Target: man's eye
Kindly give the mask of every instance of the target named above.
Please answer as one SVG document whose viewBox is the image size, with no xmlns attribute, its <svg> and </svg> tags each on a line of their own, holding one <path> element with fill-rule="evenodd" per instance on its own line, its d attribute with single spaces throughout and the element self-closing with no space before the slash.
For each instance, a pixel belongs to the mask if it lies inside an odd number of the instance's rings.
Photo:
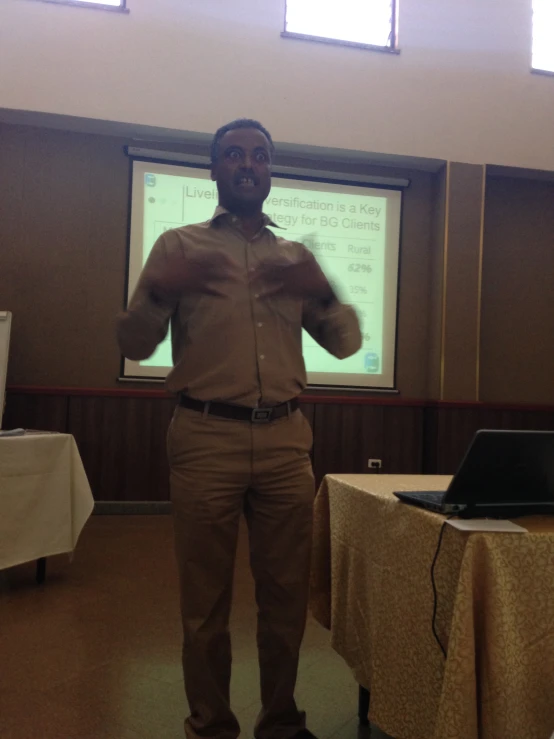
<svg viewBox="0 0 554 739">
<path fill-rule="evenodd" d="M 256 161 L 259 163 L 263 163 L 268 161 L 268 159 L 267 155 L 263 152 L 258 152 L 256 155 Z"/>
<path fill-rule="evenodd" d="M 228 158 L 234 161 L 237 161 L 239 158 L 240 160 L 240 155 L 238 151 L 234 150 L 233 150 L 227 153 Z"/>
</svg>

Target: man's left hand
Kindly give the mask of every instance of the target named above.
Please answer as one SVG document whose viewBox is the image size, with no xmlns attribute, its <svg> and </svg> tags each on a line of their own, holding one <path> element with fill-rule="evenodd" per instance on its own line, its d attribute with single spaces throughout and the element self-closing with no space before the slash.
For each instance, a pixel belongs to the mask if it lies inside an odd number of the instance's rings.
<svg viewBox="0 0 554 739">
<path fill-rule="evenodd" d="M 253 278 L 260 278 L 267 286 L 263 293 L 265 297 L 282 293 L 299 298 L 313 298 L 323 300 L 331 300 L 334 295 L 333 291 L 321 268 L 313 255 L 309 253 L 306 257 L 296 262 L 283 258 L 270 258 L 260 263 Z"/>
</svg>

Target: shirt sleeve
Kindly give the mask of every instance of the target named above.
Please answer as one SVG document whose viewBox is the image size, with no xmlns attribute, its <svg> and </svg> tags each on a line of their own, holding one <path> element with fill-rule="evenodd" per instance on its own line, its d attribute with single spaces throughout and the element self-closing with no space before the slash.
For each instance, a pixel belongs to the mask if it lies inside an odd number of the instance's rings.
<svg viewBox="0 0 554 739">
<path fill-rule="evenodd" d="M 341 360 L 354 354 L 361 348 L 362 342 L 358 316 L 352 307 L 341 303 L 336 299 L 327 305 L 314 300 L 305 301 L 303 309 L 303 327 L 312 337 L 319 344 L 330 353 Z"/>
<path fill-rule="evenodd" d="M 320 301 L 313 299 L 304 300 L 302 323 L 303 327 L 312 337 L 319 344 L 330 353 L 340 359 L 346 358 L 354 354 L 361 348 L 362 342 L 359 320 L 353 307 L 342 303 L 334 296 L 330 301 Z"/>
<path fill-rule="evenodd" d="M 148 288 L 149 276 L 163 268 L 168 252 L 168 234 L 163 234 L 156 242 L 147 260 L 126 311 L 120 314 L 117 319 L 117 336 L 119 347 L 123 355 L 129 359 L 136 361 L 145 359 L 152 355 L 157 347 L 166 337 L 171 317 L 176 309 L 177 302 L 166 302 L 153 295 Z"/>
</svg>

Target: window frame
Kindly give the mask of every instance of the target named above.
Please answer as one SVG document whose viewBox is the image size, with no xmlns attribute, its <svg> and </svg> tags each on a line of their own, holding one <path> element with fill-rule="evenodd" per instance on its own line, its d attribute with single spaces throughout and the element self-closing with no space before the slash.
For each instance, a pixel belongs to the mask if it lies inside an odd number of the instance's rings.
<svg viewBox="0 0 554 739">
<path fill-rule="evenodd" d="M 127 6 L 127 0 L 121 0 L 121 5 L 111 5 L 100 2 L 87 2 L 83 0 L 36 0 L 34 1 L 45 2 L 52 4 L 66 6 L 92 9 L 127 14 L 130 12 Z"/>
<path fill-rule="evenodd" d="M 356 48 L 393 54 L 399 54 L 400 50 L 398 43 L 398 12 L 399 0 L 391 0 L 391 24 L 390 45 L 383 46 L 321 36 L 292 32 L 287 30 L 287 13 L 289 0 L 284 0 L 284 25 L 281 34 L 281 38 L 287 38 L 348 47 Z"/>
<path fill-rule="evenodd" d="M 534 14 L 535 13 L 534 0 L 531 0 L 531 9 L 532 13 L 531 20 L 531 60 L 530 69 L 531 73 L 544 76 L 554 77 L 554 69 L 542 69 L 542 68 L 533 66 L 534 48 L 535 39 L 534 28 L 535 21 Z"/>
</svg>

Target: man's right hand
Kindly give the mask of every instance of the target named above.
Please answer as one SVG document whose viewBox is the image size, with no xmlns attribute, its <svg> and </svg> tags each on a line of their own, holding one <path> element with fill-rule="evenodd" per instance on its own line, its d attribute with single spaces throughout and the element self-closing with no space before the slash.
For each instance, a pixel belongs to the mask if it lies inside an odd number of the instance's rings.
<svg viewBox="0 0 554 739">
<path fill-rule="evenodd" d="M 186 293 L 199 293 L 215 295 L 224 295 L 223 291 L 219 289 L 216 283 L 238 279 L 240 269 L 237 263 L 222 251 L 210 249 L 194 250 L 186 254 L 174 253 L 167 255 L 164 265 L 151 270 L 144 278 L 144 286 L 157 298 L 164 301 L 173 301 Z"/>
</svg>

